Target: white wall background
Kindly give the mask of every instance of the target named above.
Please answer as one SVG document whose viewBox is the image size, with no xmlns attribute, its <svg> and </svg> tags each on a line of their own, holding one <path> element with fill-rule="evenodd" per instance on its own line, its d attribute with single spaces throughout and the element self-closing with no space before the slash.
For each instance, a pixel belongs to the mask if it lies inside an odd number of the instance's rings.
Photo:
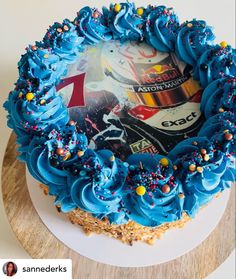
<svg viewBox="0 0 236 279">
<path fill-rule="evenodd" d="M 32 44 L 37 40 L 41 40 L 45 33 L 48 26 L 55 21 L 60 21 L 65 18 L 74 19 L 77 11 L 85 5 L 95 6 L 99 8 L 104 5 L 108 6 L 111 1 L 101 0 L 97 1 L 59 0 L 42 0 L 38 1 L 28 0 L 0 0 L 0 127 L 1 131 L 0 142 L 0 161 L 2 165 L 2 158 L 11 131 L 6 126 L 5 112 L 2 108 L 2 105 L 17 78 L 17 69 L 16 65 L 27 44 Z M 138 6 L 145 6 L 149 4 L 164 5 L 174 8 L 179 17 L 181 22 L 195 18 L 206 20 L 209 25 L 214 27 L 217 42 L 224 40 L 235 47 L 235 0 L 162 0 L 158 1 L 154 0 L 138 0 L 133 2 Z M 1 198 L 0 200 L 0 258 L 25 258 L 29 257 L 19 244 L 11 230 L 5 215 Z M 231 256 L 215 273 L 210 276 L 211 279 L 222 278 L 230 279 L 235 278 L 234 261 L 235 254 Z"/>
</svg>

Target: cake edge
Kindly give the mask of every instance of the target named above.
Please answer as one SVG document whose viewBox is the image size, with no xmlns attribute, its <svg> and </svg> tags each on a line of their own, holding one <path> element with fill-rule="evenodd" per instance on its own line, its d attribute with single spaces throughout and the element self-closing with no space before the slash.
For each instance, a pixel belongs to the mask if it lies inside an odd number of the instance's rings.
<svg viewBox="0 0 236 279">
<path fill-rule="evenodd" d="M 140 241 L 150 245 L 154 245 L 155 241 L 162 238 L 165 232 L 170 229 L 183 228 L 187 223 L 193 219 L 184 211 L 181 219 L 171 222 L 164 223 L 156 227 L 151 227 L 143 226 L 131 220 L 128 223 L 119 225 L 115 224 L 110 224 L 109 220 L 105 217 L 101 220 L 95 217 L 90 213 L 83 210 L 79 208 L 77 208 L 68 213 L 64 213 L 72 224 L 80 226 L 82 230 L 87 236 L 91 236 L 93 233 L 100 234 L 104 234 L 109 237 L 119 240 L 126 244 L 132 246 L 134 242 Z M 48 187 L 43 184 L 39 184 L 45 195 L 49 195 Z M 213 199 L 219 197 L 222 193 L 217 193 Z M 56 205 L 57 209 L 61 214 L 60 205 Z M 200 210 L 206 207 L 208 204 L 201 207 Z"/>
</svg>

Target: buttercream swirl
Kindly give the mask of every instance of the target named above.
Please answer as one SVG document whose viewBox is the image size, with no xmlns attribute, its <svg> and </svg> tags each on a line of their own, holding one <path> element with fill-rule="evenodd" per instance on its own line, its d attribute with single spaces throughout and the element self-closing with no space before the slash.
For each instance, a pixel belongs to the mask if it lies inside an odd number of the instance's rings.
<svg viewBox="0 0 236 279">
<path fill-rule="evenodd" d="M 42 90 L 44 86 L 52 86 L 58 83 L 61 77 L 66 74 L 67 70 L 66 63 L 60 59 L 58 55 L 52 54 L 51 50 L 39 48 L 35 50 L 29 47 L 26 54 L 22 58 L 19 63 L 19 72 L 21 77 L 27 79 L 37 79 L 39 82 L 39 90 Z"/>
<path fill-rule="evenodd" d="M 55 22 L 47 31 L 47 32 L 43 39 L 45 49 L 46 48 L 52 48 L 52 52 L 57 55 L 62 59 L 68 60 L 68 62 L 74 62 L 78 55 L 78 51 L 82 51 L 81 45 L 84 39 L 84 38 L 78 36 L 75 25 L 74 25 L 67 19 L 66 19 L 61 23 Z"/>
<path fill-rule="evenodd" d="M 174 51 L 175 46 L 176 34 L 177 30 L 179 26 L 179 22 L 177 17 L 171 8 L 167 8 L 164 6 L 159 6 L 154 8 L 149 14 L 147 18 L 144 30 L 145 37 L 146 41 L 156 49 L 165 52 Z"/>
<path fill-rule="evenodd" d="M 213 81 L 217 79 L 232 75 L 232 76 L 236 76 L 236 55 L 235 51 L 231 46 L 221 47 L 220 45 L 216 45 L 208 48 L 201 56 L 198 61 L 198 65 L 195 69 L 195 78 L 200 81 L 201 84 L 204 88 Z"/>
<path fill-rule="evenodd" d="M 37 97 L 32 100 L 27 100 L 28 91 L 22 91 L 14 93 L 14 96 L 17 97 L 14 102 L 11 102 L 11 118 L 14 123 L 16 128 L 21 131 L 25 130 L 26 133 L 32 134 L 45 133 L 51 129 L 51 125 L 56 124 L 65 126 L 69 119 L 68 114 L 66 109 L 62 102 L 61 97 L 56 95 L 55 87 L 50 88 L 52 89 L 42 91 L 41 93 L 36 93 Z"/>
<path fill-rule="evenodd" d="M 166 222 L 171 222 L 181 218 L 184 199 L 182 195 L 183 191 L 181 182 L 173 176 L 173 170 L 171 161 L 167 159 L 163 156 L 150 154 L 144 154 L 140 155 L 132 155 L 126 160 L 130 165 L 130 173 L 126 181 L 127 184 L 126 189 L 127 195 L 125 195 L 124 200 L 126 208 L 130 211 L 129 216 L 130 219 L 144 226 L 154 227 Z M 145 194 L 140 196 L 136 192 L 138 186 L 145 187 Z M 164 158 L 168 161 L 168 166 L 162 166 L 160 162 Z"/>
<path fill-rule="evenodd" d="M 102 150 L 95 153 L 91 150 L 88 150 L 88 158 L 95 157 L 98 162 L 96 169 L 95 175 L 86 174 L 82 177 L 80 177 L 74 181 L 71 187 L 71 195 L 73 200 L 77 206 L 91 213 L 96 217 L 100 219 L 107 217 L 111 223 L 121 224 L 127 222 L 128 218 L 122 203 L 124 182 L 127 175 L 127 167 L 119 160 L 114 158 L 113 153 L 107 150 Z"/>
<path fill-rule="evenodd" d="M 127 2 L 128 3 L 121 3 L 120 6 L 120 11 L 116 12 L 112 3 L 110 6 L 110 10 L 104 7 L 103 10 L 104 16 L 107 18 L 108 24 L 113 33 L 113 39 L 118 39 L 122 41 L 131 40 L 137 41 L 142 39 L 143 38 L 143 34 L 142 30 L 144 21 L 142 17 L 137 14 L 136 11 L 135 5 L 136 4 Z"/>
<path fill-rule="evenodd" d="M 234 113 L 230 112 L 223 112 L 225 113 L 220 113 L 213 116 L 208 119 L 203 125 L 200 131 L 199 132 L 199 136 L 204 136 L 208 138 L 209 140 L 215 144 L 217 149 L 222 151 L 223 152 L 227 155 L 234 155 L 235 157 L 236 143 L 236 116 Z"/>
<path fill-rule="evenodd" d="M 48 186 L 49 194 L 55 197 L 55 205 L 60 204 L 61 209 L 63 212 L 67 212 L 76 208 L 76 206 L 73 202 L 70 195 L 70 190 L 67 185 L 67 181 L 70 173 L 66 170 L 59 169 L 51 165 L 49 156 L 48 155 L 48 150 L 46 145 L 45 147 L 43 140 L 35 136 L 30 143 L 26 158 L 27 166 L 30 172 L 34 178 Z"/>
<path fill-rule="evenodd" d="M 229 111 L 235 113 L 236 113 L 236 78 L 232 76 L 233 77 L 227 77 L 215 80 L 206 87 L 203 93 L 202 99 L 201 102 L 201 110 L 204 111 L 205 118 L 209 118 L 214 115 L 220 112 Z"/>
<path fill-rule="evenodd" d="M 86 150 L 87 146 L 87 139 L 85 135 L 77 132 L 75 125 L 67 125 L 61 130 L 59 126 L 55 126 L 53 130 L 49 133 L 48 137 L 34 137 L 29 146 L 26 158 L 27 165 L 31 174 L 38 180 L 48 186 L 49 194 L 55 197 L 55 204 L 60 206 L 64 213 L 76 208 L 71 197 L 69 184 L 71 179 L 71 167 L 69 170 L 68 166 L 71 166 L 76 163 L 79 159 L 75 152 Z"/>
<path fill-rule="evenodd" d="M 179 178 L 183 184 L 184 192 L 186 196 L 184 205 L 184 209 L 190 217 L 194 217 L 198 211 L 200 207 L 209 202 L 215 195 L 223 190 L 227 187 L 230 187 L 230 182 L 234 180 L 234 166 L 230 159 L 222 152 L 215 149 L 214 145 L 205 137 L 197 137 L 185 140 L 178 144 L 169 154 L 169 156 L 177 167 L 177 173 Z"/>
<path fill-rule="evenodd" d="M 212 31 L 212 27 L 207 26 L 206 21 L 193 19 L 192 21 L 187 21 L 181 25 L 178 31 L 176 46 L 176 53 L 179 59 L 192 66 L 195 67 L 199 58 L 203 52 L 207 50 L 210 44 L 211 44 L 215 37 Z"/>
<path fill-rule="evenodd" d="M 12 116 L 12 106 L 14 109 L 14 105 L 15 100 L 18 96 L 19 93 L 15 90 L 10 92 L 8 99 L 4 104 L 4 108 L 8 111 L 7 122 L 8 127 L 9 127 L 14 130 L 17 136 L 17 140 L 16 141 L 19 146 L 18 149 L 18 157 L 17 155 L 18 160 L 22 161 L 26 161 L 26 153 L 28 149 L 29 144 L 31 140 L 31 132 L 27 132 L 22 126 L 19 122 L 19 119 L 14 119 Z"/>
<path fill-rule="evenodd" d="M 74 21 L 77 27 L 78 34 L 83 37 L 84 37 L 84 42 L 87 44 L 93 44 L 97 43 L 101 41 L 107 41 L 111 39 L 111 31 L 106 25 L 106 20 L 102 13 L 97 10 L 98 9 L 93 9 L 89 7 L 85 7 L 79 11 L 75 20 Z"/>
</svg>

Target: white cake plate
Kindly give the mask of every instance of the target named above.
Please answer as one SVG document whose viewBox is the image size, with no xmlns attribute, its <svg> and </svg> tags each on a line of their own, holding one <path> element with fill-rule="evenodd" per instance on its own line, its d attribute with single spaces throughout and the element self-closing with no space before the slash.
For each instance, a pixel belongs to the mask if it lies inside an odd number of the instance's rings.
<svg viewBox="0 0 236 279">
<path fill-rule="evenodd" d="M 56 237 L 67 246 L 82 255 L 96 261 L 107 264 L 124 267 L 141 267 L 159 264 L 173 260 L 192 250 L 208 237 L 210 233 L 214 230 L 224 213 L 230 194 L 230 190 L 226 190 L 221 196 L 213 201 L 206 207 L 200 211 L 196 218 L 187 223 L 185 227 L 181 229 L 173 229 L 164 234 L 162 240 L 157 240 L 155 244 L 151 246 L 144 243 L 134 243 L 132 247 L 115 239 L 110 238 L 104 235 L 100 235 L 94 234 L 89 237 L 85 234 L 79 226 L 72 225 L 64 214 L 58 213 L 53 203 L 53 197 L 46 197 L 40 188 L 38 183 L 30 174 L 26 167 L 26 175 L 27 183 L 31 199 L 36 210 L 43 222 L 52 233 Z"/>
</svg>

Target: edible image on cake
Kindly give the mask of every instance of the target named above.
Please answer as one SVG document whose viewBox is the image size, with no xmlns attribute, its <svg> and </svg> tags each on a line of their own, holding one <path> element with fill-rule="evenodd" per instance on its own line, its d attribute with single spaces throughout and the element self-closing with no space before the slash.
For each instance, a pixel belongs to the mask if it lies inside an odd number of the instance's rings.
<svg viewBox="0 0 236 279">
<path fill-rule="evenodd" d="M 175 145 L 186 137 L 196 135 L 202 124 L 202 119 L 200 111 L 201 89 L 198 83 L 192 78 L 191 67 L 179 61 L 173 53 L 161 53 L 145 43 L 111 41 L 101 43 L 95 46 L 90 46 L 82 53 L 75 63 L 69 66 L 67 74 L 57 88 L 58 94 L 62 96 L 63 100 L 69 111 L 70 118 L 77 122 L 81 130 L 85 132 L 89 140 L 89 147 L 93 149 L 100 149 L 107 148 L 112 150 L 116 155 L 122 159 L 133 153 L 156 153 L 167 154 Z"/>
</svg>

